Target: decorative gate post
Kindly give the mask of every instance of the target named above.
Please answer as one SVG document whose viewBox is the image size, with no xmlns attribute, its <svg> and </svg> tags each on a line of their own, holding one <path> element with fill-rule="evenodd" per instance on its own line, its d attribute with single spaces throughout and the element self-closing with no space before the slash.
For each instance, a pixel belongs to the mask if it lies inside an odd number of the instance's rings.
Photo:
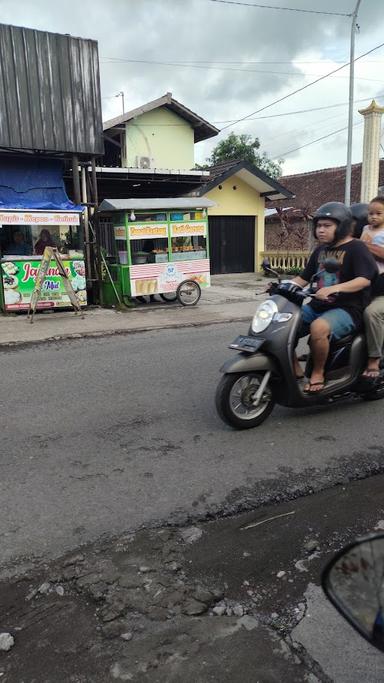
<svg viewBox="0 0 384 683">
<path fill-rule="evenodd" d="M 384 111 L 384 108 L 379 106 L 373 99 L 371 103 L 367 108 L 359 110 L 359 113 L 363 115 L 364 119 L 363 159 L 362 164 L 361 187 L 361 194 L 360 201 L 366 203 L 378 194 L 379 174 L 379 158 L 381 130 L 381 118 Z"/>
</svg>

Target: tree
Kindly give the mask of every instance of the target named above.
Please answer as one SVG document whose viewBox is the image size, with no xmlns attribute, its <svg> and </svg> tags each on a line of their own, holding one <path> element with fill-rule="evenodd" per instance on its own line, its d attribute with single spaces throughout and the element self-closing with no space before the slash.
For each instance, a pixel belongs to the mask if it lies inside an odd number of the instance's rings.
<svg viewBox="0 0 384 683">
<path fill-rule="evenodd" d="M 285 209 L 277 207 L 275 210 L 279 222 L 279 226 L 271 235 L 271 243 L 270 248 L 287 251 L 292 250 L 307 251 L 313 248 L 313 242 L 311 224 L 312 216 L 309 207 L 298 209 L 293 208 Z"/>
<path fill-rule="evenodd" d="M 281 176 L 283 160 L 276 162 L 270 160 L 265 152 L 260 152 L 260 142 L 258 138 L 253 138 L 248 134 L 243 134 L 237 135 L 232 132 L 223 140 L 218 143 L 214 148 L 210 157 L 207 159 L 208 165 L 215 165 L 224 161 L 237 160 L 246 161 L 260 169 L 273 178 Z"/>
</svg>

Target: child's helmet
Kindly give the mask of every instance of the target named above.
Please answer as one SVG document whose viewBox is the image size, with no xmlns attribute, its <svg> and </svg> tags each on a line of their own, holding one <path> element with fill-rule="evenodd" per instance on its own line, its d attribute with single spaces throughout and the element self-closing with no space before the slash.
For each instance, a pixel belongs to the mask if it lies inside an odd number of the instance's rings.
<svg viewBox="0 0 384 683">
<path fill-rule="evenodd" d="M 363 229 L 368 222 L 368 209 L 369 205 L 366 203 L 353 203 L 350 207 L 354 224 L 353 236 L 356 238 L 360 238 Z"/>
<path fill-rule="evenodd" d="M 334 239 L 334 242 L 337 242 L 350 234 L 352 225 L 352 214 L 350 209 L 344 204 L 340 202 L 328 202 L 319 207 L 313 216 L 313 220 L 315 236 L 316 238 L 316 228 L 318 220 L 323 219 L 330 219 L 336 222 L 337 226 Z"/>
</svg>

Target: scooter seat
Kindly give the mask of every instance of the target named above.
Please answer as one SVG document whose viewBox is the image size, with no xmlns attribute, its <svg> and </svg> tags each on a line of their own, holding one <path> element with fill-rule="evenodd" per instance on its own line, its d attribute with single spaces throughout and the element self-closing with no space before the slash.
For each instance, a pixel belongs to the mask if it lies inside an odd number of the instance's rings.
<svg viewBox="0 0 384 683">
<path fill-rule="evenodd" d="M 355 337 L 356 336 L 351 334 L 337 340 L 333 340 L 331 341 L 331 345 L 333 348 L 337 348 L 342 347 L 351 343 Z"/>
</svg>

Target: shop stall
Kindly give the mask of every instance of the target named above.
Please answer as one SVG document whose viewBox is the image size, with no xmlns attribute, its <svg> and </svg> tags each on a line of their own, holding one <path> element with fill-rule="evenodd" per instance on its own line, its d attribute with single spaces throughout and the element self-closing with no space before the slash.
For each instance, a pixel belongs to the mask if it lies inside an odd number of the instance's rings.
<svg viewBox="0 0 384 683">
<path fill-rule="evenodd" d="M 72 287 L 81 306 L 86 306 L 87 302 L 86 281 L 81 224 L 81 211 L 10 210 L 0 209 L 0 306 L 3 312 L 28 311 L 37 273 L 39 269 L 45 246 L 56 247 L 61 255 L 64 267 L 69 277 Z M 39 300 L 37 309 L 54 309 L 71 307 L 71 303 L 66 292 L 55 261 L 51 261 Z"/>
<path fill-rule="evenodd" d="M 210 200 L 194 197 L 181 197 L 177 198 L 104 200 L 98 209 L 102 220 L 102 247 L 105 257 L 105 267 L 103 271 L 103 300 L 106 305 L 114 305 L 119 297 L 123 302 L 133 297 L 151 296 L 157 294 L 169 299 L 177 295 L 182 304 L 191 305 L 197 303 L 202 288 L 210 286 L 210 266 L 207 209 L 215 204 Z"/>
</svg>

